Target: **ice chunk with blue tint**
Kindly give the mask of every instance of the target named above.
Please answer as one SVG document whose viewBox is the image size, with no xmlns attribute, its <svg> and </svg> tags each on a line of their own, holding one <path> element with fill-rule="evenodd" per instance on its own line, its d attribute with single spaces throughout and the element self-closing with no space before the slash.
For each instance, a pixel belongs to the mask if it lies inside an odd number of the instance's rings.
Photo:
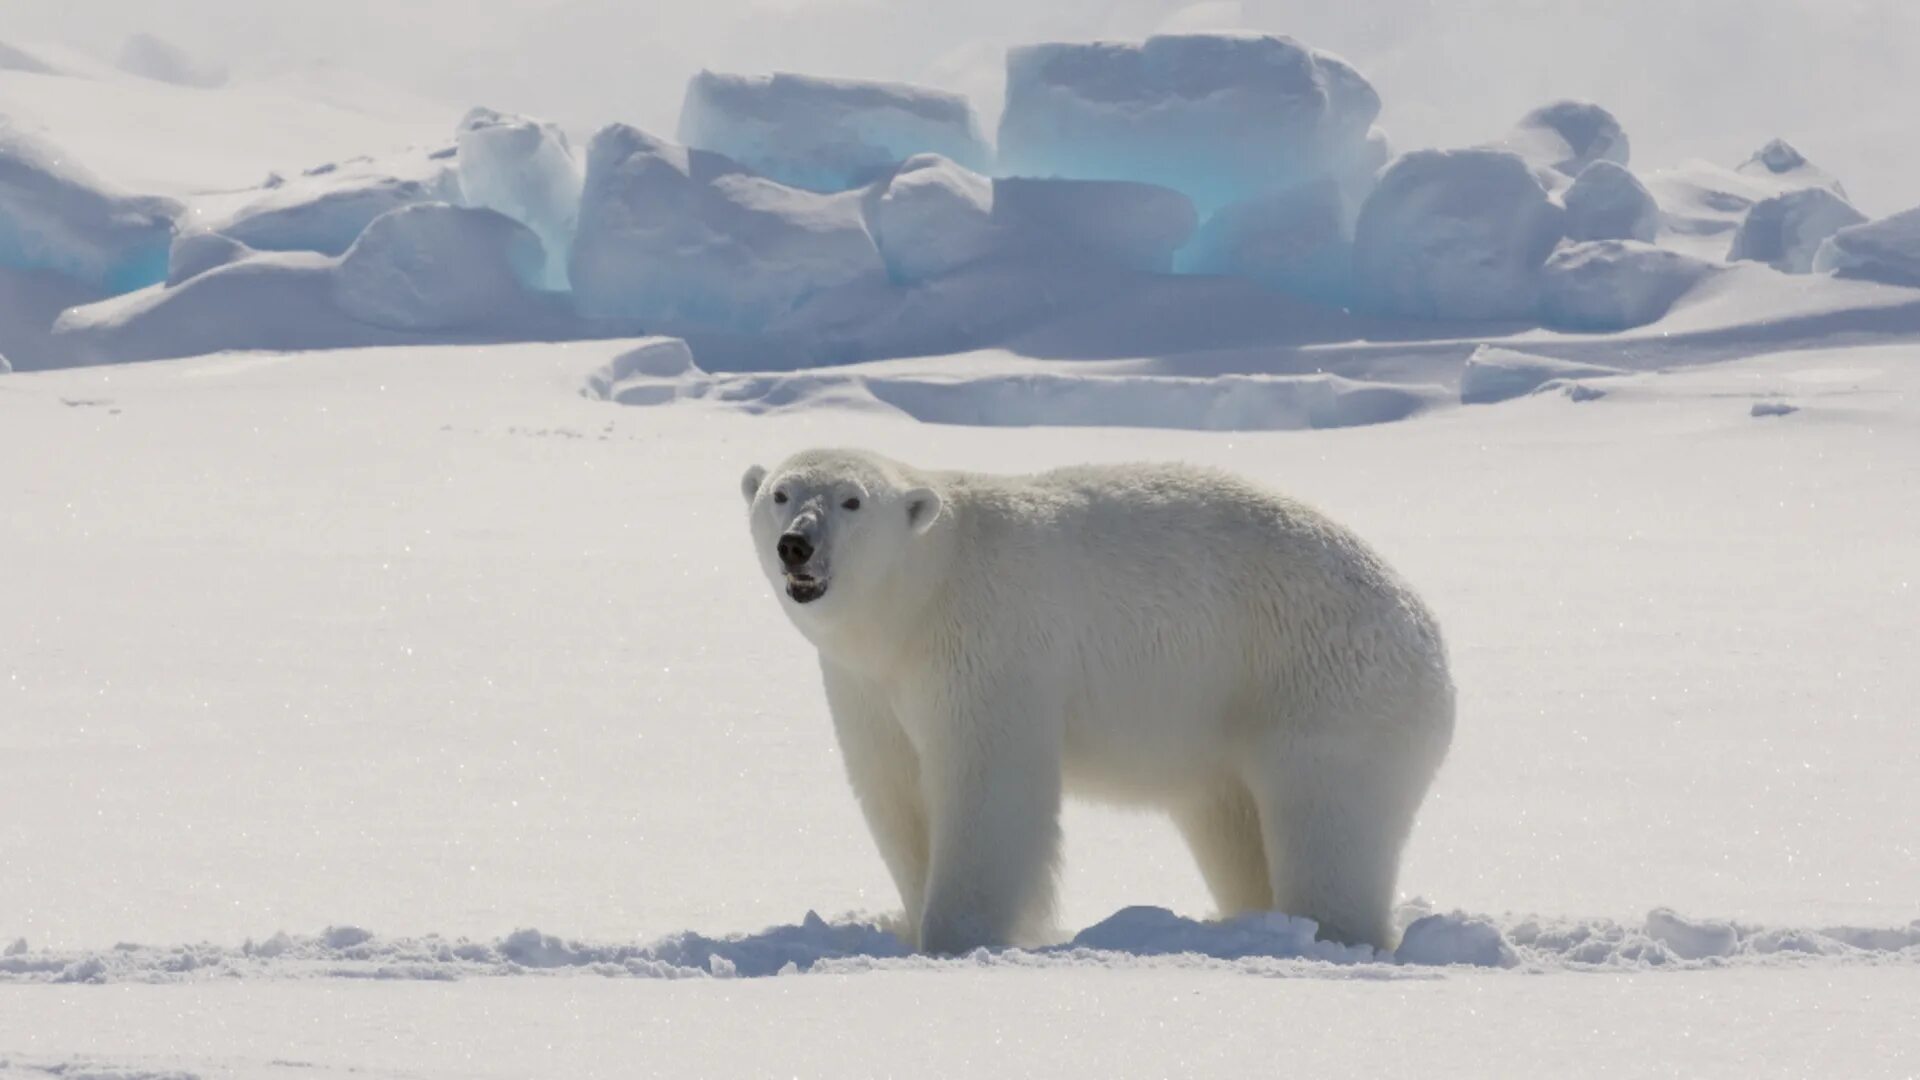
<svg viewBox="0 0 1920 1080">
<path fill-rule="evenodd" d="M 1133 180 L 1161 185 L 1188 194 L 1202 215 L 1251 196 L 1353 171 L 1355 160 L 1369 160 L 1368 135 L 1381 103 L 1369 82 L 1345 62 L 1286 37 L 1245 34 L 1188 34 L 1155 36 L 1140 43 L 1050 43 L 1013 48 L 1007 58 L 1007 98 L 999 130 L 999 174 Z"/>
<path fill-rule="evenodd" d="M 131 291 L 163 280 L 180 205 L 170 199 L 122 194 L 89 174 L 52 145 L 0 116 L 0 265 L 26 270 L 50 270 L 110 293 Z"/>
<path fill-rule="evenodd" d="M 1211 217 L 1190 244 L 1180 252 L 1178 266 L 1183 272 L 1246 277 L 1286 292 L 1331 304 L 1345 303 L 1350 292 L 1351 243 L 1345 229 L 1342 193 L 1333 181 L 1325 180 L 1229 204 Z"/>
<path fill-rule="evenodd" d="M 494 210 L 532 229 L 547 253 L 541 281 L 545 288 L 560 290 L 567 287 L 566 266 L 578 214 L 582 180 L 581 171 L 563 132 L 553 124 L 477 107 L 464 116 L 457 133 L 457 172 L 462 195 L 466 205 Z"/>
<path fill-rule="evenodd" d="M 624 125 L 611 125 L 595 135 L 588 148 L 585 184 L 569 272 L 576 308 L 588 316 L 622 316 L 750 333 L 823 293 L 860 282 L 884 282 L 885 268 L 862 214 L 862 191 L 826 195 L 790 187 L 751 173 L 725 156 L 673 144 Z"/>
<path fill-rule="evenodd" d="M 958 94 L 905 84 L 822 78 L 784 73 L 755 77 L 702 71 L 688 83 L 677 135 L 686 146 L 725 155 L 758 174 L 790 186 L 825 193 L 849 190 L 879 179 L 892 167 L 919 153 L 937 153 L 970 170 L 984 173 L 991 159 L 970 104 Z"/>
</svg>

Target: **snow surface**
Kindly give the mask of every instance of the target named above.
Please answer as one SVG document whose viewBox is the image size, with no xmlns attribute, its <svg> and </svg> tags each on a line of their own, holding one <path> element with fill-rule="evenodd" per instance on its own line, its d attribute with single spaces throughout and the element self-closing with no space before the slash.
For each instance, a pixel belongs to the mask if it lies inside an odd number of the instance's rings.
<svg viewBox="0 0 1920 1080">
<path fill-rule="evenodd" d="M 229 74 L 223 66 L 198 59 L 176 45 L 150 33 L 140 32 L 129 36 L 122 45 L 116 64 L 123 72 L 146 79 L 188 87 L 207 89 L 216 88 L 227 82 Z"/>
<path fill-rule="evenodd" d="M 355 159 L 312 167 L 296 177 L 275 184 L 222 219 L 201 220 L 199 224 L 262 251 L 309 251 L 332 255 L 343 254 L 372 220 L 396 208 L 430 202 L 458 202 L 461 182 L 446 154 L 421 154 L 394 160 Z"/>
<path fill-rule="evenodd" d="M 919 86 L 815 77 L 785 73 L 756 77 L 701 71 L 687 85 L 676 137 L 688 146 L 725 155 L 759 174 L 791 186 L 828 194 L 865 186 L 908 158 L 924 153 L 938 154 L 975 173 L 988 170 L 992 158 L 970 104 L 961 95 Z"/>
</svg>

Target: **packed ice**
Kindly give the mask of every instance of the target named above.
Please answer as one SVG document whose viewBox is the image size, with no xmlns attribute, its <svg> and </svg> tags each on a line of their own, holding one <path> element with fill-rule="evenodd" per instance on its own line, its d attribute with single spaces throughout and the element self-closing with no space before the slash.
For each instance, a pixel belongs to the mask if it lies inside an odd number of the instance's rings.
<svg viewBox="0 0 1920 1080">
<path fill-rule="evenodd" d="M 1822 243 L 1813 262 L 1813 270 L 1830 271 L 1843 276 L 1900 285 L 1920 287 L 1920 206 L 1881 219 L 1840 229 Z"/>
<path fill-rule="evenodd" d="M 1625 330 L 1654 322 L 1667 313 L 1676 300 L 1714 271 L 1714 265 L 1683 253 L 1632 240 L 1605 240 L 1574 243 L 1555 251 L 1542 268 L 1539 280 L 1539 316 L 1541 323 L 1558 329 L 1588 332 Z"/>
<path fill-rule="evenodd" d="M 538 287 L 547 264 L 539 239 L 529 228 L 495 210 L 426 203 L 397 208 L 372 221 L 344 255 L 333 274 L 332 297 L 345 313 L 365 323 L 399 330 L 427 331 L 486 325 L 527 306 L 527 290 Z"/>
<path fill-rule="evenodd" d="M 461 120 L 457 133 L 457 175 L 461 195 L 466 205 L 494 210 L 533 230 L 546 252 L 541 278 L 546 289 L 564 290 L 567 284 L 566 266 L 577 222 L 583 178 L 566 136 L 556 124 L 476 107 Z"/>
<path fill-rule="evenodd" d="M 1787 192 L 1755 203 L 1737 228 L 1727 258 L 1731 261 L 1760 261 L 1789 274 L 1811 272 L 1815 257 L 1822 243 L 1842 228 L 1867 222 L 1867 217 L 1830 189 L 1816 187 Z"/>
<path fill-rule="evenodd" d="M 93 176 L 50 142 L 0 114 L 0 267 L 53 271 L 110 293 L 126 292 L 162 280 L 166 276 L 167 254 L 182 207 L 172 199 L 125 194 Z"/>
</svg>

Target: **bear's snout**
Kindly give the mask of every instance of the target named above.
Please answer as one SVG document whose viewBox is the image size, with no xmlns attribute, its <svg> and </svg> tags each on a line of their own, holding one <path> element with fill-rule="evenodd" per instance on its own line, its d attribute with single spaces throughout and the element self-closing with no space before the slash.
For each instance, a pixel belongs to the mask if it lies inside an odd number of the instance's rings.
<svg viewBox="0 0 1920 1080">
<path fill-rule="evenodd" d="M 776 552 L 782 564 L 790 570 L 803 566 L 814 555 L 814 546 L 808 538 L 797 532 L 787 532 L 780 536 L 776 545 Z"/>
</svg>

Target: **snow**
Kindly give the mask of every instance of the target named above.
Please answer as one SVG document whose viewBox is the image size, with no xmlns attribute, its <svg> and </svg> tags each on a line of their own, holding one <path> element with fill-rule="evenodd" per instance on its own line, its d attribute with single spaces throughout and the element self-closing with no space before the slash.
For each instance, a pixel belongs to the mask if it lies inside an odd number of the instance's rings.
<svg viewBox="0 0 1920 1080">
<path fill-rule="evenodd" d="M 456 207 L 441 203 L 424 203 L 388 211 L 370 223 L 333 269 L 332 298 L 347 315 L 368 324 L 402 330 L 446 330 L 472 327 L 512 318 L 512 313 L 532 307 L 528 291 L 538 286 L 547 262 L 538 237 L 528 227 L 494 210 Z"/>
<path fill-rule="evenodd" d="M 1143 42 L 1048 43 L 1010 48 L 1006 68 L 1006 101 L 999 128 L 998 169 L 1002 175 L 1142 181 L 1171 188 L 1189 196 L 1203 216 L 1238 200 L 1317 179 L 1348 175 L 1356 159 L 1375 160 L 1367 139 L 1381 101 L 1367 80 L 1344 61 L 1285 37 L 1247 34 L 1175 34 L 1150 37 Z"/>
<path fill-rule="evenodd" d="M 1825 188 L 1806 188 L 1763 199 L 1751 208 L 1734 235 L 1728 259 L 1759 261 L 1787 273 L 1809 273 L 1821 244 L 1840 229 L 1869 220 L 1838 195 Z"/>
<path fill-rule="evenodd" d="M 167 252 L 181 207 L 167 198 L 125 195 L 94 177 L 56 146 L 0 114 L 0 267 L 50 270 L 109 292 L 127 291 L 164 278 Z"/>
<path fill-rule="evenodd" d="M 1544 325 L 1571 331 L 1606 331 L 1633 328 L 1656 322 L 1670 310 L 1676 301 L 1714 271 L 1713 265 L 1682 253 L 1631 240 L 1586 241 L 1561 247 L 1547 260 L 1539 279 L 1539 318 Z"/>
<path fill-rule="evenodd" d="M 895 281 L 917 281 L 940 276 L 984 257 L 995 248 L 996 235 L 993 226 L 994 186 L 989 179 L 937 154 L 921 154 L 907 159 L 894 174 L 875 186 L 876 195 L 869 216 L 871 234 Z"/>
<path fill-rule="evenodd" d="M 1562 195 L 1568 237 L 1573 240 L 1632 240 L 1654 242 L 1660 226 L 1660 210 L 1651 193 L 1625 166 L 1605 159 L 1587 165 Z"/>
<path fill-rule="evenodd" d="M 570 271 L 576 307 L 589 316 L 625 316 L 745 332 L 755 331 L 819 293 L 885 276 L 884 265 L 863 220 L 860 192 L 824 196 L 752 175 L 724 156 L 672 144 L 621 124 L 597 132 L 589 146 L 585 186 Z"/>
<path fill-rule="evenodd" d="M 567 263 L 577 222 L 583 178 L 565 134 L 554 124 L 477 107 L 466 114 L 458 127 L 456 167 L 463 204 L 497 211 L 533 230 L 547 254 L 542 283 L 549 289 L 567 288 Z"/>
<path fill-rule="evenodd" d="M 116 65 L 124 72 L 146 79 L 187 87 L 206 89 L 216 88 L 226 83 L 229 76 L 225 68 L 196 58 L 176 45 L 147 32 L 140 32 L 129 36 L 122 45 Z"/>
<path fill-rule="evenodd" d="M 992 159 L 967 99 L 945 91 L 903 84 L 813 77 L 788 73 L 749 77 L 702 70 L 688 84 L 679 123 L 678 140 L 688 146 L 725 155 L 761 175 L 794 187 L 828 194 L 864 186 L 916 154 L 935 153 L 975 172 L 986 172 Z"/>
<path fill-rule="evenodd" d="M 1530 394 L 1550 382 L 1603 377 L 1625 374 L 1620 368 L 1533 355 L 1509 349 L 1482 345 L 1467 360 L 1460 382 L 1460 399 L 1463 404 L 1490 404 Z"/>
<path fill-rule="evenodd" d="M 166 285 L 175 286 L 216 267 L 239 261 L 256 253 L 251 248 L 219 232 L 188 232 L 175 237 L 169 249 Z"/>
<path fill-rule="evenodd" d="M 1646 181 L 1662 210 L 1664 227 L 1660 242 L 1704 258 L 1726 258 L 1732 233 L 1739 227 L 1755 204 L 1768 198 L 1810 188 L 1820 188 L 1844 199 L 1845 194 L 1839 183 L 1780 140 L 1772 141 L 1735 169 L 1695 159 L 1651 174 Z M 1770 161 L 1783 166 L 1777 170 L 1766 164 Z"/>
<path fill-rule="evenodd" d="M 1563 234 L 1563 213 L 1518 155 L 1502 150 L 1471 149 L 1450 151 L 1422 150 L 1401 155 L 1385 172 L 1361 208 L 1355 234 L 1353 257 L 1354 289 L 1359 302 L 1386 313 L 1426 319 L 1524 319 L 1532 315 L 1536 273 Z"/>
<path fill-rule="evenodd" d="M 1603 161 L 1625 167 L 1630 160 L 1630 141 L 1617 119 L 1603 107 L 1589 102 L 1566 100 L 1542 106 L 1527 113 L 1500 145 L 1535 163 L 1552 169 L 1568 177 L 1577 177 L 1592 164 Z"/>
<path fill-rule="evenodd" d="M 1920 287 L 1920 206 L 1889 217 L 1840 229 L 1823 242 L 1816 255 L 1812 268 L 1817 271 L 1828 271 L 1848 277 Z"/>
<path fill-rule="evenodd" d="M 251 199 L 225 218 L 204 221 L 199 224 L 262 251 L 307 251 L 342 255 L 372 220 L 395 208 L 427 202 L 457 202 L 460 198 L 459 180 L 451 164 L 439 155 L 411 155 L 393 160 L 358 159 L 315 166 Z"/>
</svg>

